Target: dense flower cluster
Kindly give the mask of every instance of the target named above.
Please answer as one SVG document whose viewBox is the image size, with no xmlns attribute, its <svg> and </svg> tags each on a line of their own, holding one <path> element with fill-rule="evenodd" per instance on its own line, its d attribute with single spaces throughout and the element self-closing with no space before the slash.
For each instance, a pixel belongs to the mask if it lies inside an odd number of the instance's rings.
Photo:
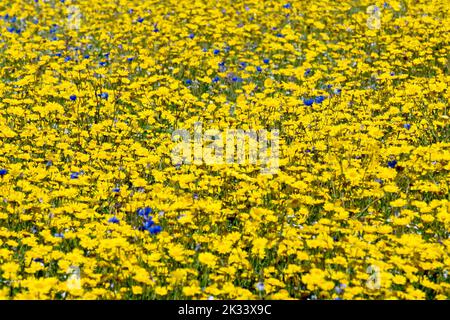
<svg viewBox="0 0 450 320">
<path fill-rule="evenodd" d="M 357 1 L 166 0 L 162 1 L 124 0 L 45 0 L 25 1 L 9 0 L 0 2 L 0 298 L 5 299 L 238 299 L 441 299 L 450 297 L 450 182 L 449 55 L 450 27 L 449 8 L 447 0 Z M 280 168 L 276 174 L 262 175 L 257 165 L 174 165 L 171 160 L 172 132 L 178 128 L 191 129 L 198 120 L 207 128 L 279 129 L 280 135 Z M 379 20 L 368 25 L 367 7 L 373 4 Z M 77 279 L 69 272 L 74 268 L 80 271 Z"/>
</svg>

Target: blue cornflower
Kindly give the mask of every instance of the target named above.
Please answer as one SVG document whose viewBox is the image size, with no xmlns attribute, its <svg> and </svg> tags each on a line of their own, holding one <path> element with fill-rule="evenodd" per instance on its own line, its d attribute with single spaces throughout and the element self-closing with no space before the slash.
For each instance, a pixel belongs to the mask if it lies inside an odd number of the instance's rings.
<svg viewBox="0 0 450 320">
<path fill-rule="evenodd" d="M 213 78 L 212 81 L 214 83 L 216 83 L 220 81 L 220 78 L 217 76 Z"/>
<path fill-rule="evenodd" d="M 256 69 L 259 73 L 260 72 L 263 70 L 260 66 L 257 66 Z"/>
<path fill-rule="evenodd" d="M 70 61 L 71 59 L 71 57 L 70 56 L 66 56 L 64 60 L 66 62 Z"/>
<path fill-rule="evenodd" d="M 309 68 L 307 69 L 306 70 L 304 74 L 306 76 L 307 76 L 311 73 L 311 69 Z"/>
<path fill-rule="evenodd" d="M 218 49 L 216 49 L 213 51 L 214 55 L 218 55 L 220 52 L 220 50 Z"/>
<path fill-rule="evenodd" d="M 307 98 L 309 99 L 303 99 L 303 103 L 307 106 L 309 106 L 313 105 L 314 101 L 314 99 Z"/>
<path fill-rule="evenodd" d="M 73 172 L 72 174 L 71 172 L 70 178 L 73 179 L 78 179 L 78 178 L 80 174 L 79 172 Z"/>
<path fill-rule="evenodd" d="M 75 101 L 77 98 L 77 96 L 75 95 L 71 95 L 70 98 L 71 101 Z"/>
<path fill-rule="evenodd" d="M 102 61 L 98 64 L 101 66 L 106 66 L 107 62 L 103 61 Z"/>
<path fill-rule="evenodd" d="M 84 55 L 85 60 L 86 59 L 89 59 L 90 55 L 88 54 Z"/>
<path fill-rule="evenodd" d="M 63 238 L 64 238 L 64 234 L 62 233 L 56 233 L 55 232 L 54 237 Z"/>
<path fill-rule="evenodd" d="M 132 57 L 128 57 L 127 60 L 128 62 L 132 62 L 134 58 Z"/>
<path fill-rule="evenodd" d="M 387 165 L 389 166 L 387 167 L 394 168 L 395 168 L 397 164 L 397 160 L 390 160 L 392 161 L 388 161 Z"/>
<path fill-rule="evenodd" d="M 0 176 L 3 176 L 7 174 L 8 172 L 8 170 L 6 169 L 0 169 Z"/>
<path fill-rule="evenodd" d="M 262 282 L 258 282 L 256 285 L 256 289 L 259 291 L 264 291 L 265 289 L 264 283 Z"/>
<path fill-rule="evenodd" d="M 404 128 L 408 130 L 410 130 L 411 126 L 411 124 L 407 123 L 403 125 Z"/>
<path fill-rule="evenodd" d="M 107 100 L 109 96 L 108 93 L 104 92 L 100 94 L 100 96 L 102 99 L 106 99 Z"/>
<path fill-rule="evenodd" d="M 315 102 L 319 104 L 323 102 L 325 99 L 325 97 L 323 96 L 318 96 L 315 98 Z"/>
<path fill-rule="evenodd" d="M 270 59 L 266 58 L 262 60 L 264 61 L 263 62 L 266 64 L 268 64 L 270 61 Z"/>
<path fill-rule="evenodd" d="M 145 214 L 144 212 L 146 218 L 152 219 L 152 217 L 148 215 L 151 214 L 153 212 L 152 208 L 148 207 L 145 208 Z"/>
<path fill-rule="evenodd" d="M 120 188 L 116 187 L 117 188 L 113 188 L 112 191 L 117 193 L 120 192 Z"/>
<path fill-rule="evenodd" d="M 151 227 L 155 224 L 153 220 L 152 219 L 148 219 L 150 220 L 145 221 L 143 226 L 145 230 L 150 230 Z"/>
<path fill-rule="evenodd" d="M 48 162 L 47 160 L 46 166 L 48 167 L 52 165 L 53 163 L 50 159 Z"/>
<path fill-rule="evenodd" d="M 138 213 L 138 215 L 147 219 L 149 216 L 153 211 L 150 207 L 147 207 L 139 209 L 137 213 Z M 150 218 L 151 220 L 151 217 Z"/>
<path fill-rule="evenodd" d="M 111 218 L 107 221 L 110 223 L 119 223 L 119 219 L 118 218 L 114 216 L 114 217 Z"/>
<path fill-rule="evenodd" d="M 191 39 L 193 39 L 195 36 L 194 32 L 193 34 L 192 32 L 188 37 Z"/>
<path fill-rule="evenodd" d="M 191 85 L 192 84 L 192 80 L 188 79 L 186 80 L 185 81 L 186 85 Z"/>
<path fill-rule="evenodd" d="M 155 226 L 151 226 L 148 230 L 150 233 L 150 234 L 154 235 L 160 233 L 162 231 L 162 227 L 158 225 L 153 225 Z"/>
<path fill-rule="evenodd" d="M 340 89 L 335 89 L 334 92 L 336 94 L 340 94 L 342 90 Z"/>
<path fill-rule="evenodd" d="M 346 285 L 344 284 L 340 284 L 340 285 L 335 287 L 335 289 L 334 289 L 337 294 L 339 294 L 343 293 L 346 287 Z"/>
<path fill-rule="evenodd" d="M 144 20 L 145 19 L 140 17 L 136 20 L 140 23 L 142 23 Z"/>
<path fill-rule="evenodd" d="M 290 9 L 292 7 L 290 3 L 286 3 L 288 4 L 283 5 L 283 8 L 288 9 Z"/>
<path fill-rule="evenodd" d="M 224 72 L 227 68 L 226 69 L 225 62 L 223 61 L 219 63 L 218 62 L 219 70 L 220 72 Z"/>
<path fill-rule="evenodd" d="M 247 63 L 245 62 L 241 62 L 240 65 L 241 68 L 244 69 L 247 67 Z"/>
</svg>

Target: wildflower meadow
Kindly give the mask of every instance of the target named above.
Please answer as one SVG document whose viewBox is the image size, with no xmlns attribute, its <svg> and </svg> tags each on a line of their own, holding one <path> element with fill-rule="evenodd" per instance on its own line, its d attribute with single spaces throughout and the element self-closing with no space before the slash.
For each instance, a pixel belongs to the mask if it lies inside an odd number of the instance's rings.
<svg viewBox="0 0 450 320">
<path fill-rule="evenodd" d="M 7 0 L 0 2 L 0 299 L 120 299 L 127 300 L 230 299 L 259 300 L 450 299 L 450 139 L 449 76 L 450 7 L 447 0 L 313 0 L 278 1 L 258 0 Z"/>
</svg>

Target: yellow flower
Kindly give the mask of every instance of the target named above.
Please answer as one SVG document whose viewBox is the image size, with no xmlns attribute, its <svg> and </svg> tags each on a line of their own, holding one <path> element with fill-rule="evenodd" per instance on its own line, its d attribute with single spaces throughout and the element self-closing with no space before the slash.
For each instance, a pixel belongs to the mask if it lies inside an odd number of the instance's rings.
<svg viewBox="0 0 450 320">
<path fill-rule="evenodd" d="M 159 286 L 155 288 L 155 293 L 159 296 L 166 296 L 168 292 L 167 288 L 165 287 L 159 287 Z"/>
<path fill-rule="evenodd" d="M 265 251 L 268 241 L 267 239 L 263 238 L 257 238 L 253 240 L 253 242 L 252 253 L 256 255 L 261 259 L 263 259 L 265 256 Z"/>
<path fill-rule="evenodd" d="M 217 262 L 217 257 L 212 254 L 208 252 L 204 253 L 200 253 L 198 257 L 200 263 L 204 264 L 210 268 L 214 268 L 216 266 Z"/>
<path fill-rule="evenodd" d="M 396 275 L 392 278 L 392 282 L 396 284 L 403 285 L 406 283 L 406 278 L 400 275 Z"/>
<path fill-rule="evenodd" d="M 132 286 L 132 293 L 136 295 L 138 295 L 142 294 L 143 290 L 142 291 L 142 287 L 138 286 Z"/>
<path fill-rule="evenodd" d="M 185 296 L 190 297 L 197 295 L 201 293 L 201 291 L 199 287 L 195 285 L 194 285 L 187 287 L 183 287 L 182 291 Z"/>
</svg>

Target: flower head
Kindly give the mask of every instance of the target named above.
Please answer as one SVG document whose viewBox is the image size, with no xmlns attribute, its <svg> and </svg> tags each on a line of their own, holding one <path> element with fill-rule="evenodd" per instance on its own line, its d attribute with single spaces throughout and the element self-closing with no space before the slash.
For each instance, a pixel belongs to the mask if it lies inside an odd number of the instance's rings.
<svg viewBox="0 0 450 320">
<path fill-rule="evenodd" d="M 314 99 L 307 98 L 309 99 L 303 99 L 303 101 L 304 105 L 309 106 L 313 105 L 314 101 Z"/>
<path fill-rule="evenodd" d="M 73 172 L 72 174 L 71 172 L 70 178 L 73 179 L 78 179 L 78 178 L 80 174 L 79 172 Z"/>
<path fill-rule="evenodd" d="M 162 227 L 158 225 L 154 225 L 152 226 L 147 230 L 151 233 L 150 234 L 154 235 L 160 233 L 162 231 Z"/>
<path fill-rule="evenodd" d="M 397 164 L 397 160 L 390 160 L 392 161 L 388 161 L 387 165 L 389 166 L 387 167 L 394 168 L 395 168 Z"/>
<path fill-rule="evenodd" d="M 323 96 L 317 96 L 314 100 L 314 102 L 319 104 L 323 102 L 325 99 L 325 97 Z"/>
<path fill-rule="evenodd" d="M 107 221 L 110 223 L 119 223 L 119 219 L 115 216 L 114 216 Z"/>
</svg>

